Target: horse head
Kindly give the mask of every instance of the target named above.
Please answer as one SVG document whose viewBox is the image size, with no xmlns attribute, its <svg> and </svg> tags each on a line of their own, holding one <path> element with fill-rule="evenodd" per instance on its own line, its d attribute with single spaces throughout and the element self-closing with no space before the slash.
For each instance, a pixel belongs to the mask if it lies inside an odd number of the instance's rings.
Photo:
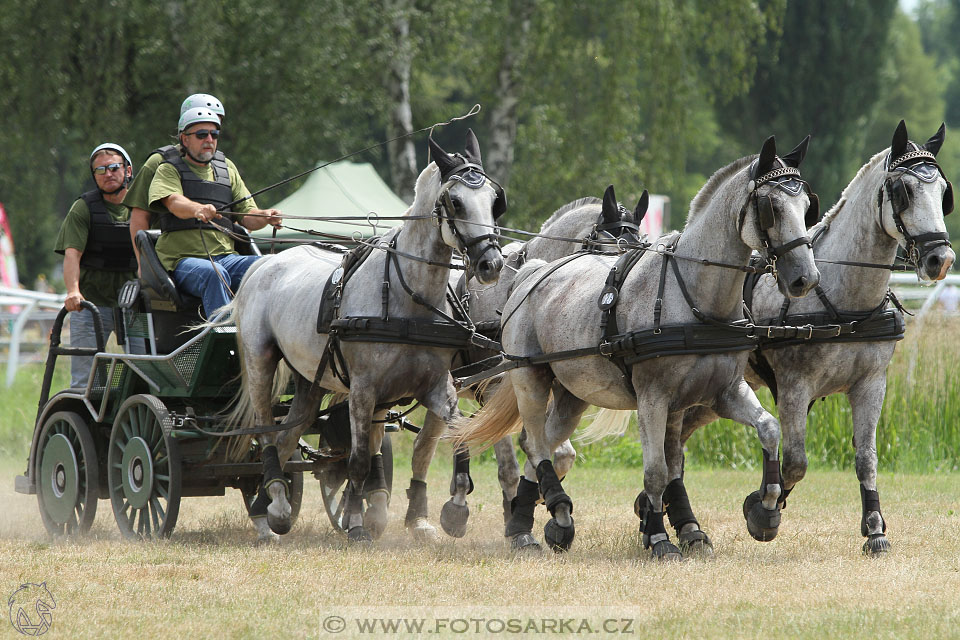
<svg viewBox="0 0 960 640">
<path fill-rule="evenodd" d="M 443 240 L 449 246 L 459 250 L 463 255 L 468 267 L 468 275 L 473 275 L 481 284 L 491 284 L 498 279 L 503 262 L 495 221 L 506 211 L 506 196 L 501 186 L 486 175 L 483 169 L 478 141 L 472 130 L 468 130 L 464 154 L 448 154 L 431 138 L 427 138 L 432 158 L 440 172 L 441 191 L 435 209 Z"/>
<path fill-rule="evenodd" d="M 617 201 L 613 185 L 609 185 L 605 191 L 602 201 L 601 212 L 595 227 L 595 235 L 599 237 L 605 237 L 616 242 L 620 241 L 630 244 L 639 244 L 641 235 L 639 225 L 645 214 L 649 205 L 649 191 L 644 190 L 634 211 L 631 212 Z"/>
<path fill-rule="evenodd" d="M 945 177 L 936 159 L 945 137 L 945 127 L 942 123 L 939 129 L 923 146 L 909 140 L 905 123 L 902 119 L 895 132 L 884 167 L 886 174 L 877 199 L 879 204 L 878 219 L 882 230 L 897 241 L 907 254 L 907 259 L 915 268 L 921 280 L 943 280 L 956 257 L 949 241 L 943 218 L 953 210 L 953 186 Z"/>
<path fill-rule="evenodd" d="M 788 154 L 782 157 L 776 155 L 775 137 L 771 136 L 765 141 L 758 157 L 748 166 L 748 196 L 740 211 L 737 228 L 744 243 L 763 254 L 776 277 L 780 291 L 787 297 L 803 297 L 820 282 L 820 274 L 816 267 L 810 241 L 805 230 L 817 222 L 819 215 L 819 200 L 801 176 L 798 168 L 805 155 L 810 137 L 808 136 Z"/>
</svg>

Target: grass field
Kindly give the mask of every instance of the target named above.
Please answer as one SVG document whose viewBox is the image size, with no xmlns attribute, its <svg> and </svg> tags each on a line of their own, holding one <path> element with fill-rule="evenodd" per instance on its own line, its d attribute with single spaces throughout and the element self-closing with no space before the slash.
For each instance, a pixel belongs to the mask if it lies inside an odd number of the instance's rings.
<svg viewBox="0 0 960 640">
<path fill-rule="evenodd" d="M 392 521 L 383 538 L 368 549 L 350 548 L 325 520 L 316 482 L 307 481 L 302 516 L 292 532 L 276 548 L 254 548 L 255 533 L 242 515 L 239 494 L 231 489 L 225 497 L 184 499 L 176 531 L 170 541 L 131 544 L 120 539 L 108 502 L 101 501 L 91 537 L 78 541 L 51 541 L 45 536 L 34 497 L 12 493 L 13 474 L 23 469 L 8 460 L 0 465 L 0 588 L 12 593 L 22 583 L 45 583 L 56 601 L 50 637 L 90 638 L 139 636 L 204 638 L 335 637 L 320 627 L 328 616 L 341 616 L 348 627 L 339 637 L 359 637 L 358 619 L 427 619 L 432 630 L 439 620 L 470 616 L 483 620 L 528 619 L 631 620 L 633 633 L 665 637 L 748 638 L 797 637 L 946 638 L 960 635 L 959 475 L 884 474 L 879 481 L 894 551 L 880 560 L 860 556 L 858 485 L 852 473 L 825 471 L 810 475 L 792 496 L 777 540 L 758 544 L 746 532 L 740 504 L 760 479 L 755 471 L 700 470 L 687 473 L 692 503 L 716 547 L 715 559 L 664 565 L 648 560 L 637 544 L 637 521 L 631 509 L 641 473 L 637 468 L 577 468 L 564 483 L 574 500 L 578 537 L 570 554 L 515 559 L 504 544 L 496 470 L 492 464 L 474 465 L 478 488 L 470 498 L 471 524 L 466 538 L 421 545 L 412 542 L 401 527 L 405 503 L 399 490 L 390 508 Z M 430 476 L 431 517 L 436 525 L 450 468 L 445 454 Z M 440 628 L 440 633 L 396 637 L 487 637 L 488 633 L 462 633 Z M 395 486 L 407 487 L 410 470 L 399 464 Z M 540 538 L 547 515 L 539 509 L 535 531 Z M 19 637 L 12 629 L 0 627 L 0 637 Z"/>
</svg>

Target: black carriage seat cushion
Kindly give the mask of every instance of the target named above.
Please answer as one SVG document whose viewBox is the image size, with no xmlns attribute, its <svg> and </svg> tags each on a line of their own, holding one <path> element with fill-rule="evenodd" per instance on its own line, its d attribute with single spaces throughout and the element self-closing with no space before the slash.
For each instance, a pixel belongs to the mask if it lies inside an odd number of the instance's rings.
<svg viewBox="0 0 960 640">
<path fill-rule="evenodd" d="M 143 284 L 150 289 L 155 296 L 172 303 L 179 310 L 195 309 L 199 303 L 197 299 L 177 291 L 176 287 L 168 272 L 164 269 L 156 252 L 155 246 L 160 234 L 160 230 L 139 230 L 136 236 L 136 242 L 140 257 L 140 278 Z"/>
</svg>

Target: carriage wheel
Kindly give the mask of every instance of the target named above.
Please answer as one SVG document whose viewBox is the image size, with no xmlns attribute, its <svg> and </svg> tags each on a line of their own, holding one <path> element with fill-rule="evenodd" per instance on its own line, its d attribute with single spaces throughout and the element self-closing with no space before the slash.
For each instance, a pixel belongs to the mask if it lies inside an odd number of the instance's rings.
<svg viewBox="0 0 960 640">
<path fill-rule="evenodd" d="M 161 401 L 150 395 L 134 395 L 127 399 L 119 409 L 110 436 L 108 455 L 108 484 L 115 518 L 124 538 L 143 539 L 168 537 L 176 525 L 181 495 L 181 469 L 179 453 L 176 444 L 169 431 L 162 427 L 170 421 L 168 411 Z"/>
<path fill-rule="evenodd" d="M 289 481 L 289 501 L 291 508 L 291 527 L 296 523 L 302 503 L 303 491 L 303 472 L 293 472 L 285 475 Z M 260 484 L 252 486 L 252 490 L 248 487 L 241 488 L 242 499 L 248 515 L 260 489 Z"/>
<path fill-rule="evenodd" d="M 74 412 L 62 411 L 51 415 L 44 424 L 37 445 L 38 457 L 36 470 L 38 502 L 43 523 L 48 532 L 55 535 L 80 535 L 88 532 L 94 520 L 99 496 L 99 474 L 95 444 L 86 424 L 81 416 Z"/>
<path fill-rule="evenodd" d="M 316 474 L 321 486 L 321 497 L 329 520 L 334 528 L 340 530 L 345 530 L 342 519 L 348 488 L 348 460 L 342 460 L 334 463 Z M 384 473 L 388 490 L 392 495 L 393 467 L 392 442 L 389 433 L 385 433 L 381 446 L 381 454 L 383 455 Z"/>
</svg>

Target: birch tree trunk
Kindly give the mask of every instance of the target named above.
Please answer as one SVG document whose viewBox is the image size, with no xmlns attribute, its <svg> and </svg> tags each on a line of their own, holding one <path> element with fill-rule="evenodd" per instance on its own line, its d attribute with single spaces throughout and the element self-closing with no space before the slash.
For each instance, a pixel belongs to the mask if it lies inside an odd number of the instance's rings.
<svg viewBox="0 0 960 640">
<path fill-rule="evenodd" d="M 388 137 L 392 138 L 409 133 L 413 130 L 410 100 L 410 76 L 413 53 L 413 48 L 409 37 L 410 15 L 410 0 L 386 0 L 385 5 L 391 20 L 395 47 L 387 71 L 387 83 L 391 106 L 388 124 Z M 414 142 L 412 138 L 408 137 L 388 143 L 387 150 L 390 162 L 392 186 L 396 194 L 406 202 L 412 203 L 414 198 L 414 188 L 418 174 Z"/>
<path fill-rule="evenodd" d="M 510 9 L 497 78 L 496 94 L 498 99 L 490 114 L 490 138 L 483 153 L 485 169 L 490 175 L 504 186 L 508 184 L 514 156 L 514 146 L 517 130 L 517 106 L 519 102 L 520 92 L 518 67 L 526 52 L 531 19 L 535 9 L 536 0 L 511 0 Z"/>
</svg>

